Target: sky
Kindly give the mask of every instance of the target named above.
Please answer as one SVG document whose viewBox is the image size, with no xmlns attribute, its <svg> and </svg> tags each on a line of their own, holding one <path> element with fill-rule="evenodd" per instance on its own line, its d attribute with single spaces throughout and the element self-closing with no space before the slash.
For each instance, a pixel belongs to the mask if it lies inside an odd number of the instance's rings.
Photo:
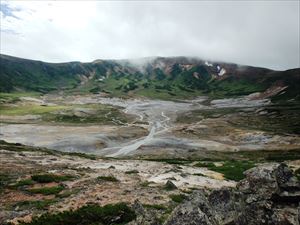
<svg viewBox="0 0 300 225">
<path fill-rule="evenodd" d="M 1 42 L 1 53 L 14 56 L 51 62 L 58 62 L 77 61 L 88 62 L 98 59 L 127 59 L 158 56 L 190 56 L 210 60 L 215 60 L 282 70 L 300 67 L 300 1 L 261 1 L 167 1 L 43 1 L 9 1 L 1 0 Z"/>
</svg>

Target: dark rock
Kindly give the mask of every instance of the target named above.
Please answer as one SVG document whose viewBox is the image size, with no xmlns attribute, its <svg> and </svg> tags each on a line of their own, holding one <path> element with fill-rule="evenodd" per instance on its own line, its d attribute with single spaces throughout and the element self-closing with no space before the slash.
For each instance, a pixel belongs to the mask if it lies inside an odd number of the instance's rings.
<svg viewBox="0 0 300 225">
<path fill-rule="evenodd" d="M 246 178 L 238 183 L 236 188 L 230 189 L 226 188 L 211 191 L 208 195 L 202 190 L 195 191 L 190 197 L 189 200 L 178 206 L 172 213 L 164 225 L 192 225 L 196 224 L 211 225 L 258 225 L 262 224 L 275 225 L 299 225 L 300 209 L 300 186 L 299 182 L 293 175 L 292 171 L 284 164 L 265 164 L 249 170 L 245 172 Z"/>
<path fill-rule="evenodd" d="M 172 181 L 168 180 L 165 185 L 165 189 L 169 190 L 173 190 L 177 189 L 177 187 Z"/>
</svg>

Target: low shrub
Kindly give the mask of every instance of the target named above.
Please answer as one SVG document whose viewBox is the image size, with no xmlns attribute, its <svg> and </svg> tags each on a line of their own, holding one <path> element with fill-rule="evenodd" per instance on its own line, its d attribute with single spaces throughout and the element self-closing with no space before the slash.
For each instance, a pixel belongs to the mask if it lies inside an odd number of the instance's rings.
<svg viewBox="0 0 300 225">
<path fill-rule="evenodd" d="M 244 171 L 245 171 L 255 166 L 255 163 L 254 163 L 250 161 L 238 161 L 233 160 L 229 161 L 225 161 L 222 166 L 216 166 L 214 163 L 210 162 L 204 163 L 206 162 L 200 162 L 194 165 L 200 167 L 205 167 L 213 171 L 215 171 L 224 174 L 224 176 L 225 178 L 230 180 L 239 181 L 245 178 L 244 173 L 243 175 Z"/>
<path fill-rule="evenodd" d="M 24 179 L 26 180 L 21 180 L 17 182 L 17 183 L 10 186 L 12 188 L 16 188 L 26 186 L 31 185 L 35 183 L 33 180 L 29 179 Z"/>
<path fill-rule="evenodd" d="M 64 187 L 60 185 L 58 186 L 48 187 L 37 188 L 27 189 L 27 191 L 31 192 L 29 193 L 39 194 L 48 195 L 57 194 L 61 192 L 64 188 Z"/>
<path fill-rule="evenodd" d="M 32 180 L 37 182 L 40 183 L 44 183 L 57 182 L 70 180 L 75 178 L 74 177 L 69 175 L 63 175 L 47 174 L 37 174 L 39 175 L 35 175 L 31 176 L 31 178 Z"/>
<path fill-rule="evenodd" d="M 43 200 L 29 201 L 22 201 L 15 204 L 16 205 L 14 206 L 19 208 L 19 210 L 23 210 L 35 208 L 41 210 L 47 209 L 48 206 L 56 202 L 56 200 L 54 199 L 47 199 Z"/>
<path fill-rule="evenodd" d="M 137 170 L 129 170 L 131 171 L 126 171 L 125 174 L 136 174 L 140 172 Z"/>
<path fill-rule="evenodd" d="M 136 218 L 135 212 L 131 209 L 124 203 L 120 203 L 112 205 L 107 205 L 103 207 L 96 205 L 87 205 L 80 208 L 74 211 L 66 211 L 55 214 L 51 214 L 47 213 L 39 217 L 34 217 L 32 221 L 29 223 L 22 222 L 21 225 L 63 225 L 63 224 L 82 225 L 98 224 L 105 225 L 119 225 L 128 223 Z"/>
<path fill-rule="evenodd" d="M 98 175 L 97 180 L 102 181 L 114 182 L 118 182 L 119 180 L 113 176 L 99 176 Z"/>
</svg>

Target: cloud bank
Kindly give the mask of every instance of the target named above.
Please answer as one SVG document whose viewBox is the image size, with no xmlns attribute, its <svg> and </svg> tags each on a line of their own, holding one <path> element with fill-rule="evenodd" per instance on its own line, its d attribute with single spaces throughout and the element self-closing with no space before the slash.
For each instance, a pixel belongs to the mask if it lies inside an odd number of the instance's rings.
<svg viewBox="0 0 300 225">
<path fill-rule="evenodd" d="M 243 64 L 266 67 L 280 70 L 300 67 L 300 34 L 299 1 L 172 1 L 126 1 L 122 2 L 116 1 L 107 2 L 99 1 L 1 1 L 1 53 L 15 56 L 52 62 L 73 61 L 92 61 L 96 59 L 125 59 L 155 56 L 190 56 L 213 60 L 218 60 Z"/>
</svg>

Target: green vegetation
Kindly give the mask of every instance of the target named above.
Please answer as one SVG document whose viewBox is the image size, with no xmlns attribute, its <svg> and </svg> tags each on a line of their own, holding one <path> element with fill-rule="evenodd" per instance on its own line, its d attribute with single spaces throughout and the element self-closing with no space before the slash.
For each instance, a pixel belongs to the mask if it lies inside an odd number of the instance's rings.
<svg viewBox="0 0 300 225">
<path fill-rule="evenodd" d="M 86 124 L 88 123 L 95 124 L 120 124 L 127 123 L 131 117 L 125 114 L 119 110 L 119 108 L 107 105 L 99 104 L 74 105 L 58 105 L 54 106 L 34 105 L 29 104 L 25 105 L 12 105 L 8 106 L 6 105 L 0 107 L 0 114 L 3 115 L 15 116 L 32 115 L 39 115 L 43 121 L 51 122 L 64 123 Z"/>
<path fill-rule="evenodd" d="M 24 179 L 26 180 L 21 180 L 16 183 L 17 184 L 11 185 L 11 187 L 16 188 L 26 186 L 31 185 L 35 183 L 33 180 L 29 179 Z"/>
<path fill-rule="evenodd" d="M 140 172 L 137 170 L 128 170 L 130 171 L 126 171 L 125 174 L 136 174 Z"/>
<path fill-rule="evenodd" d="M 209 95 L 214 98 L 244 95 L 259 91 L 263 91 L 280 81 L 284 86 L 288 86 L 284 93 L 273 98 L 274 101 L 288 100 L 291 99 L 299 100 L 299 69 L 277 72 L 266 69 L 245 66 L 241 67 L 235 65 L 227 64 L 222 65 L 226 70 L 229 69 L 231 73 L 227 73 L 221 79 L 215 75 L 218 73 L 216 67 L 207 67 L 199 61 L 192 63 L 186 58 L 158 58 L 154 61 L 166 66 L 163 68 L 158 68 L 154 65 L 148 64 L 146 70 L 141 71 L 131 64 L 110 60 L 102 60 L 101 62 L 85 63 L 76 62 L 64 63 L 47 63 L 36 61 L 1 55 L 0 65 L 1 69 L 0 84 L 1 82 L 0 92 L 12 92 L 18 90 L 24 90 L 43 93 L 62 90 L 66 93 L 82 94 L 83 93 L 106 93 L 111 96 L 125 97 L 126 96 L 145 96 L 150 98 L 169 99 L 186 99 L 201 95 Z"/>
<path fill-rule="evenodd" d="M 89 159 L 94 160 L 98 159 L 97 158 L 96 156 L 92 154 L 88 154 L 77 152 L 63 152 L 55 151 L 58 152 L 63 155 L 77 156 L 80 157 Z"/>
<path fill-rule="evenodd" d="M 19 92 L 5 93 L 1 93 L 0 91 L 0 104 L 3 103 L 15 103 L 19 101 L 20 99 L 20 97 L 37 97 L 41 94 L 40 93 L 34 92 Z"/>
<path fill-rule="evenodd" d="M 47 121 L 62 123 L 72 123 L 85 124 L 89 123 L 94 124 L 121 124 L 126 123 L 130 120 L 129 116 L 120 111 L 119 108 L 107 105 L 99 104 L 87 104 L 83 106 L 81 104 L 80 106 L 74 105 L 70 108 L 66 108 L 60 112 L 48 114 L 43 117 L 44 120 Z"/>
<path fill-rule="evenodd" d="M 27 201 L 21 201 L 15 204 L 14 207 L 18 207 L 18 210 L 26 210 L 34 208 L 40 210 L 45 210 L 51 205 L 58 201 L 55 199 L 45 199 L 45 200 Z"/>
<path fill-rule="evenodd" d="M 107 205 L 103 207 L 96 205 L 87 205 L 80 208 L 74 211 L 66 211 L 59 213 L 55 214 L 51 214 L 47 213 L 39 217 L 34 217 L 31 223 L 21 223 L 21 225 L 60 225 L 64 224 L 85 225 L 95 224 L 108 225 L 119 225 L 128 223 L 136 218 L 134 211 L 128 207 L 125 203 L 119 203 L 114 205 Z"/>
<path fill-rule="evenodd" d="M 227 161 L 249 161 L 254 163 L 275 162 L 282 162 L 288 160 L 300 160 L 300 149 L 294 149 L 292 150 L 286 150 L 282 151 L 278 150 L 265 150 L 255 151 L 255 154 L 253 154 L 253 151 L 242 151 L 232 152 L 210 151 L 205 151 L 201 152 L 201 155 L 193 156 L 187 156 L 186 159 L 178 158 L 169 158 L 171 159 L 163 158 L 149 158 L 149 156 L 141 158 L 141 160 L 145 160 L 170 163 L 170 164 L 187 165 L 193 165 L 196 163 L 222 162 Z"/>
<path fill-rule="evenodd" d="M 215 98 L 233 97 L 236 96 L 247 95 L 256 92 L 263 92 L 268 87 L 267 84 L 259 83 L 248 80 L 246 80 L 250 78 L 246 77 L 244 78 L 246 79 L 236 79 L 236 81 L 234 77 L 230 77 L 225 80 L 219 81 L 220 80 L 215 80 L 209 84 L 209 95 Z"/>
<path fill-rule="evenodd" d="M 99 181 L 103 181 L 114 182 L 118 182 L 119 180 L 113 176 L 98 176 L 97 179 Z"/>
<path fill-rule="evenodd" d="M 17 89 L 29 90 L 32 91 L 45 93 L 54 90 L 60 89 L 73 88 L 80 83 L 80 78 L 75 74 L 87 74 L 86 69 L 80 67 L 79 63 L 62 63 L 58 64 L 48 63 L 44 63 L 39 61 L 27 60 L 8 56 L 0 55 L 1 59 L 0 62 L 1 72 L 0 81 L 1 85 L 0 90 L 2 92 L 11 92 Z"/>
<path fill-rule="evenodd" d="M 204 167 L 211 168 L 215 167 L 215 166 L 214 162 L 199 162 L 195 164 L 195 166 L 200 167 Z"/>
<path fill-rule="evenodd" d="M 256 113 L 254 117 L 252 113 L 245 113 L 237 115 L 231 118 L 230 123 L 235 126 L 240 127 L 244 127 L 252 129 L 257 129 L 270 132 L 277 134 L 300 134 L 300 123 L 299 119 L 300 109 L 300 104 L 290 103 L 289 104 L 273 105 L 264 107 L 263 114 Z"/>
<path fill-rule="evenodd" d="M 194 165 L 200 167 L 205 167 L 211 170 L 224 174 L 224 177 L 228 179 L 238 181 L 244 178 L 245 178 L 243 172 L 255 166 L 255 165 L 253 162 L 249 161 L 236 161 L 232 160 L 230 161 L 226 161 L 220 166 L 216 166 L 214 163 L 210 162 L 200 162 Z"/>
<path fill-rule="evenodd" d="M 74 176 L 66 175 L 45 174 L 36 174 L 38 175 L 33 175 L 32 174 L 31 179 L 20 180 L 15 184 L 7 186 L 11 189 L 21 188 L 31 193 L 48 195 L 57 194 L 64 190 L 64 187 L 61 185 L 50 187 L 32 188 L 28 188 L 24 189 L 23 187 L 25 186 L 29 186 L 37 183 L 41 183 L 60 182 L 74 179 L 75 177 Z M 59 196 L 64 197 L 65 197 L 72 194 L 66 191 Z"/>
<path fill-rule="evenodd" d="M 228 108 L 206 109 L 196 110 L 184 113 L 178 117 L 176 122 L 181 123 L 186 123 L 190 124 L 209 118 L 218 118 L 223 117 L 232 127 L 251 129 L 257 130 L 257 129 L 277 134 L 300 134 L 300 123 L 298 117 L 300 110 L 300 105 L 296 103 L 288 103 L 284 104 L 280 104 L 265 106 L 260 111 L 256 112 L 251 111 L 249 112 L 245 111 L 244 108 Z M 217 132 L 219 130 L 214 130 Z"/>
<path fill-rule="evenodd" d="M 67 108 L 66 106 L 49 106 L 31 105 L 21 105 L 17 106 L 1 106 L 0 110 L 0 114 L 3 115 L 8 115 L 12 116 L 21 115 L 29 115 L 27 114 L 33 115 L 37 115 L 49 113 L 53 112 Z"/>
<path fill-rule="evenodd" d="M 195 173 L 192 175 L 199 176 L 206 176 L 204 174 L 200 173 Z"/>
<path fill-rule="evenodd" d="M 64 191 L 64 187 L 60 185 L 57 186 L 49 187 L 36 188 L 28 189 L 26 190 L 30 192 L 30 193 L 37 194 L 50 195 L 54 195 L 60 193 L 63 189 Z"/>
<path fill-rule="evenodd" d="M 299 160 L 300 158 L 300 149 L 296 149 L 294 150 L 290 150 L 280 151 L 276 150 L 272 151 L 271 150 L 259 151 L 255 151 L 255 153 L 254 155 L 252 151 L 243 151 L 235 153 L 234 154 L 234 155 L 238 155 L 243 158 L 246 159 L 257 162 L 282 162 L 288 160 Z"/>
<path fill-rule="evenodd" d="M 70 190 L 64 190 L 61 192 L 57 194 L 56 195 L 57 198 L 66 198 L 74 194 L 76 194 L 80 192 L 80 190 L 75 188 L 74 190 L 74 188 Z"/>
<path fill-rule="evenodd" d="M 187 200 L 187 196 L 183 194 L 171 194 L 173 195 L 169 195 L 169 196 L 172 200 L 173 201 L 177 203 L 182 203 L 186 198 Z"/>
<path fill-rule="evenodd" d="M 57 182 L 70 180 L 74 179 L 74 176 L 68 175 L 63 175 L 47 174 L 37 174 L 39 175 L 35 175 L 31 176 L 31 179 L 39 183 L 44 183 Z"/>
<path fill-rule="evenodd" d="M 194 162 L 194 160 L 185 159 L 181 158 L 152 158 L 148 159 L 150 158 L 146 158 L 143 160 L 153 161 L 160 162 L 164 162 L 170 164 L 176 164 L 181 165 L 188 164 Z"/>
</svg>

